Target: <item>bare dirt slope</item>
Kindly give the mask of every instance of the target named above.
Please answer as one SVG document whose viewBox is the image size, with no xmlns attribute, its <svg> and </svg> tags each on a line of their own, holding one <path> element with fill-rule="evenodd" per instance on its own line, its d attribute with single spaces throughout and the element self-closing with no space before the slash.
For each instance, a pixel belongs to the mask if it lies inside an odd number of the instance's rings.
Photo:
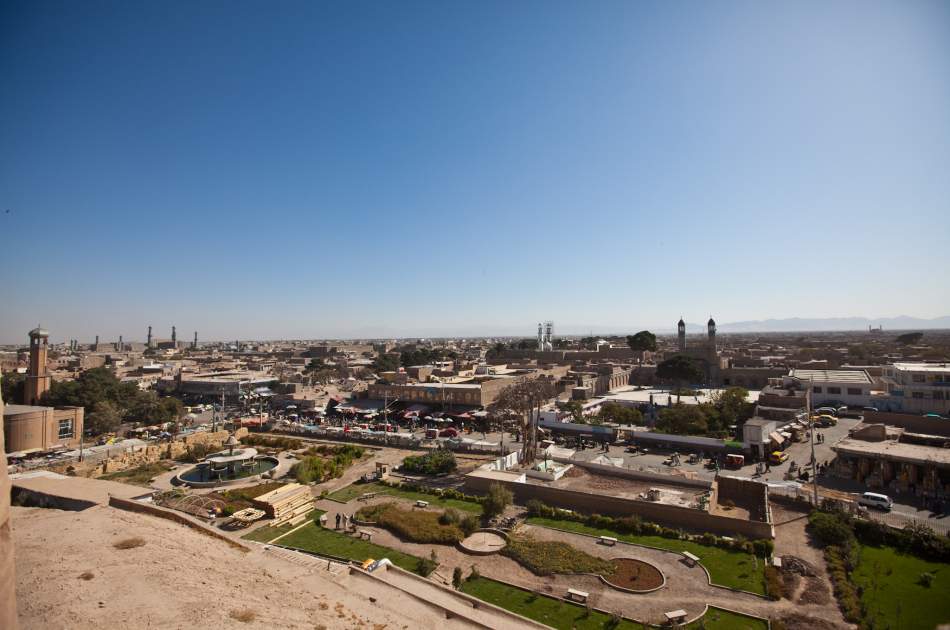
<svg viewBox="0 0 950 630">
<path fill-rule="evenodd" d="M 464 627 L 462 620 L 451 620 L 397 591 L 386 588 L 347 588 L 347 575 L 335 576 L 316 567 L 290 563 L 256 546 L 249 554 L 182 526 L 152 517 L 101 506 L 78 512 L 36 508 L 13 507 L 17 603 L 21 628 L 112 628 L 273 627 L 401 629 L 424 627 Z M 121 550 L 113 544 L 135 537 L 143 539 L 145 545 Z"/>
</svg>

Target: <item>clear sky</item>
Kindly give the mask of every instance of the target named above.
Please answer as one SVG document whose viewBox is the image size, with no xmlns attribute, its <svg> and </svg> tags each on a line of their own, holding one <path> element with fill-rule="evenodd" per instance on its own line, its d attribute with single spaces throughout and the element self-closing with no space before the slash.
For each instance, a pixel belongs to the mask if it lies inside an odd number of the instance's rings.
<svg viewBox="0 0 950 630">
<path fill-rule="evenodd" d="M 186 339 L 197 329 L 204 339 L 534 333 L 537 321 L 553 318 L 562 332 L 655 326 L 668 333 L 681 314 L 691 321 L 862 315 L 950 315 L 950 3 L 943 1 L 623 2 L 34 2 L 0 3 L 0 342 L 18 342 L 40 321 L 61 339 L 144 339 L 147 324 L 166 337 L 173 323 Z"/>
</svg>

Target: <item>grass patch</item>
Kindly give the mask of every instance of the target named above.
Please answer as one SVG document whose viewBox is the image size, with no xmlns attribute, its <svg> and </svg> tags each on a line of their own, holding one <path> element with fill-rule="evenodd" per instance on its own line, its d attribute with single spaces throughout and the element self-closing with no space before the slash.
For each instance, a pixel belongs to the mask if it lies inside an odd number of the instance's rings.
<svg viewBox="0 0 950 630">
<path fill-rule="evenodd" d="M 413 491 L 373 482 L 365 484 L 353 484 L 330 494 L 326 498 L 342 503 L 347 503 L 367 493 L 374 492 L 414 501 L 420 500 L 428 502 L 431 506 L 443 508 L 452 508 L 481 515 L 482 509 L 480 504 L 474 502 L 440 497 L 436 495 Z"/>
<path fill-rule="evenodd" d="M 626 619 L 617 620 L 609 615 L 595 610 L 587 611 L 586 607 L 565 602 L 555 598 L 509 586 L 488 578 L 480 577 L 463 581 L 461 588 L 463 592 L 510 611 L 560 630 L 605 630 L 613 628 L 619 630 L 641 630 L 644 626 Z M 702 627 L 708 630 L 767 630 L 768 625 L 765 621 L 711 607 L 701 621 L 686 626 L 692 630 Z"/>
<path fill-rule="evenodd" d="M 537 575 L 584 573 L 610 575 L 614 572 L 615 568 L 611 562 L 588 554 L 562 541 L 538 541 L 525 537 L 512 537 L 502 551 L 503 554 L 510 557 Z"/>
<path fill-rule="evenodd" d="M 388 558 L 398 567 L 421 574 L 420 564 L 427 561 L 423 559 L 325 528 L 312 522 L 283 538 L 278 543 L 282 545 L 316 553 L 344 558 L 361 562 L 371 558 L 376 559 Z"/>
<path fill-rule="evenodd" d="M 459 524 L 458 513 L 453 511 L 454 515 L 424 510 L 404 509 L 396 503 L 386 503 L 362 508 L 356 513 L 361 520 L 372 521 L 396 534 L 402 539 L 417 543 L 454 544 L 462 540 L 466 536 Z M 472 529 L 476 528 L 478 523 L 473 523 Z"/>
<path fill-rule="evenodd" d="M 132 485 L 148 487 L 149 483 L 151 479 L 172 469 L 173 464 L 166 461 L 158 461 L 130 469 L 104 474 L 98 479 L 115 481 Z"/>
<path fill-rule="evenodd" d="M 133 537 L 118 541 L 113 544 L 114 548 L 122 550 L 131 549 L 144 546 L 146 542 L 143 538 L 137 537 Z"/>
<path fill-rule="evenodd" d="M 950 564 L 930 562 L 912 555 L 900 553 L 889 547 L 874 547 L 861 545 L 858 550 L 859 558 L 856 569 L 851 574 L 852 581 L 862 590 L 861 601 L 865 610 L 865 620 L 880 628 L 931 628 L 950 621 L 950 599 L 946 596 L 950 589 Z M 929 587 L 920 578 L 923 573 L 931 573 L 936 576 Z"/>
<path fill-rule="evenodd" d="M 550 519 L 542 517 L 530 517 L 526 520 L 529 524 L 595 536 L 605 535 L 615 537 L 620 541 L 648 546 L 678 552 L 688 551 L 699 557 L 710 574 L 713 583 L 719 585 L 765 595 L 765 561 L 752 555 L 733 550 L 704 545 L 696 542 L 672 539 L 659 536 L 626 534 L 607 529 L 594 527 L 573 521 Z"/>
</svg>

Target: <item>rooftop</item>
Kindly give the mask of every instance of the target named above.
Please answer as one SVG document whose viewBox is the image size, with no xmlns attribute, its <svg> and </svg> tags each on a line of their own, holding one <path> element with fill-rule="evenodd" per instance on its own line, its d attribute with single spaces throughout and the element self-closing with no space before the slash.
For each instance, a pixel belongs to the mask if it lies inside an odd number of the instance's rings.
<svg viewBox="0 0 950 630">
<path fill-rule="evenodd" d="M 886 459 L 916 463 L 933 463 L 943 467 L 950 466 L 950 449 L 913 444 L 902 443 L 894 440 L 888 440 L 876 442 L 845 438 L 832 448 L 837 452 L 852 455 L 877 457 Z"/>
<path fill-rule="evenodd" d="M 44 406 L 39 406 L 16 404 L 7 404 L 4 408 L 3 416 L 9 416 L 44 411 L 52 409 L 52 407 Z"/>
<path fill-rule="evenodd" d="M 907 371 L 930 372 L 946 372 L 950 371 L 950 363 L 934 363 L 912 362 L 902 362 L 900 363 L 894 363 L 893 368 L 897 370 Z"/>
<path fill-rule="evenodd" d="M 865 370 L 822 370 L 800 369 L 794 369 L 790 371 L 790 376 L 814 382 L 827 382 L 840 383 L 863 384 L 871 385 L 871 379 Z"/>
</svg>

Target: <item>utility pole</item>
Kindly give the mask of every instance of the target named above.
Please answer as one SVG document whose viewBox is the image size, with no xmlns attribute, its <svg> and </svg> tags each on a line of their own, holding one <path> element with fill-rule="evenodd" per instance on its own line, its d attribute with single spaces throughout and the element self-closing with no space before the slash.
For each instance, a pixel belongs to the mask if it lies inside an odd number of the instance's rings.
<svg viewBox="0 0 950 630">
<path fill-rule="evenodd" d="M 817 461 L 815 451 L 815 424 L 812 416 L 810 399 L 812 391 L 811 380 L 808 380 L 808 388 L 805 393 L 806 401 L 806 411 L 810 429 L 811 457 L 813 485 L 813 498 L 816 509 L 819 504 L 819 497 L 817 473 Z"/>
</svg>

